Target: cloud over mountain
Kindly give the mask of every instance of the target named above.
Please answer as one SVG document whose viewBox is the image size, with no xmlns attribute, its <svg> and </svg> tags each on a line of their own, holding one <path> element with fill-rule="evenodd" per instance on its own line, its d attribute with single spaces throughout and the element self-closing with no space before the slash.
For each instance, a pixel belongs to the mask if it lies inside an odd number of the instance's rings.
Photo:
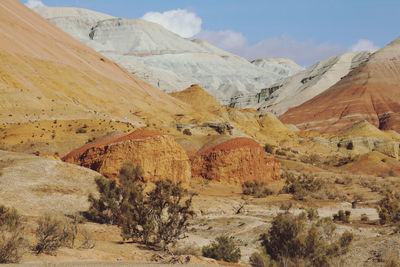
<svg viewBox="0 0 400 267">
<path fill-rule="evenodd" d="M 142 19 L 156 23 L 160 24 L 167 29 L 181 36 L 181 37 L 188 38 L 192 37 L 197 34 L 201 31 L 202 19 L 193 12 L 183 9 L 172 10 L 166 11 L 162 13 L 158 12 L 149 12 L 144 15 Z"/>
</svg>

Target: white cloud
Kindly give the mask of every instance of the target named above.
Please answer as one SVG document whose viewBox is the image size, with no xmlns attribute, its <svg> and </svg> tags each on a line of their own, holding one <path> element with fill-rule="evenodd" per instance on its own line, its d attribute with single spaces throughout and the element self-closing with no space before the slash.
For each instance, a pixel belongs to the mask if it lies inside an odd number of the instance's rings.
<svg viewBox="0 0 400 267">
<path fill-rule="evenodd" d="M 350 51 L 355 52 L 360 51 L 371 50 L 375 50 L 379 49 L 379 47 L 374 45 L 375 44 L 371 41 L 366 39 L 359 39 L 357 43 L 352 46 L 351 45 Z"/>
<path fill-rule="evenodd" d="M 182 9 L 178 9 L 176 10 L 172 10 L 166 11 L 162 13 L 158 12 L 149 12 L 144 15 L 142 19 L 160 24 L 167 29 L 185 38 L 189 38 L 195 35 L 201 31 L 202 20 L 195 13 Z"/>
<path fill-rule="evenodd" d="M 25 4 L 26 6 L 30 8 L 34 8 L 45 7 L 45 6 L 42 1 L 38 0 L 28 0 Z"/>
<path fill-rule="evenodd" d="M 229 30 L 225 31 L 221 31 L 217 32 L 213 31 L 203 31 L 199 33 L 196 37 L 197 38 L 203 39 L 215 45 L 216 46 L 225 50 L 232 51 L 241 49 L 247 46 L 247 40 L 245 36 L 241 33 L 236 32 Z"/>
</svg>

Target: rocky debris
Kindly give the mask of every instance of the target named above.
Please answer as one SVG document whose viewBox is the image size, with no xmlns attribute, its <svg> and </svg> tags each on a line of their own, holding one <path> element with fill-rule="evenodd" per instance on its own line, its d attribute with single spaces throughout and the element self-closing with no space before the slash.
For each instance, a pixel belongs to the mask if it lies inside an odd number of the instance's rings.
<svg viewBox="0 0 400 267">
<path fill-rule="evenodd" d="M 173 137 L 157 131 L 149 130 L 137 130 L 130 134 L 116 139 L 92 143 L 85 146 L 70 153 L 63 158 L 64 161 L 80 165 L 97 171 L 107 177 L 117 179 L 120 170 L 124 163 L 130 163 L 134 165 L 139 165 L 143 171 L 143 178 L 147 181 L 153 181 L 164 179 L 170 179 L 175 182 L 189 183 L 191 175 L 189 159 L 184 149 L 177 143 Z"/>
<path fill-rule="evenodd" d="M 267 183 L 275 179 L 280 179 L 280 165 L 279 161 L 266 156 L 264 149 L 259 143 L 254 140 L 249 138 L 240 137 L 224 141 L 214 146 L 200 150 L 191 158 L 192 172 L 193 177 L 221 183 L 236 185 L 240 185 L 247 181 L 255 181 Z"/>
<path fill-rule="evenodd" d="M 157 24 L 139 19 L 126 19 L 114 18 L 104 14 L 105 20 L 100 14 L 86 10 L 56 7 L 47 7 L 34 10 L 51 22 L 76 38 L 119 64 L 131 72 L 158 88 L 168 92 L 183 90 L 194 83 L 198 83 L 218 100 L 223 103 L 228 103 L 232 96 L 239 93 L 255 93 L 268 85 L 278 81 L 302 69 L 292 61 L 283 59 L 263 59 L 253 64 L 242 58 L 219 49 L 201 39 L 191 40 L 180 37 Z"/>
<path fill-rule="evenodd" d="M 333 146 L 335 142 L 337 146 L 342 148 L 346 148 L 347 150 L 351 150 L 359 154 L 362 154 L 374 151 L 376 151 L 393 158 L 398 159 L 399 157 L 399 149 L 400 143 L 395 141 L 389 140 L 384 140 L 375 138 L 359 137 L 354 137 L 352 138 L 344 138 L 337 141 L 331 140 Z"/>
<path fill-rule="evenodd" d="M 96 193 L 95 177 L 101 174 L 82 167 L 69 164 L 57 160 L 49 159 L 27 154 L 4 151 L 0 151 L 0 204 L 16 208 L 22 215 L 33 216 L 43 215 L 47 213 L 61 213 L 62 215 L 85 211 L 89 208 L 89 204 L 87 200 L 90 193 Z"/>
<path fill-rule="evenodd" d="M 228 122 L 206 122 L 202 124 L 177 124 L 176 127 L 179 130 L 193 129 L 205 130 L 207 132 L 207 128 L 213 129 L 216 133 L 221 134 L 227 134 L 232 135 L 232 130 L 235 128 Z"/>
<path fill-rule="evenodd" d="M 347 53 L 323 60 L 306 69 L 289 76 L 283 80 L 266 88 L 255 94 L 249 94 L 234 96 L 231 101 L 230 106 L 242 108 L 245 107 L 252 107 L 261 110 L 271 111 L 277 115 L 281 115 L 290 108 L 301 104 L 323 92 L 333 85 L 352 70 L 368 59 L 373 51 L 365 51 L 361 52 Z"/>
<path fill-rule="evenodd" d="M 383 48 L 371 55 L 368 60 L 358 66 L 338 82 L 323 93 L 297 107 L 290 109 L 279 118 L 285 123 L 290 123 L 294 124 L 303 130 L 310 130 L 325 133 L 336 133 L 340 132 L 359 121 L 366 120 L 379 129 L 394 130 L 400 133 L 400 125 L 399 121 L 400 107 L 400 37 Z"/>
</svg>

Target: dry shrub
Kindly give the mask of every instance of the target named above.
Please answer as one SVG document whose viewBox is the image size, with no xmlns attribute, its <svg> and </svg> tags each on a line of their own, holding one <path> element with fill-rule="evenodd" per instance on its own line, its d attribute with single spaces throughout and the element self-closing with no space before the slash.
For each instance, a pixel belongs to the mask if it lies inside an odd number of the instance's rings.
<svg viewBox="0 0 400 267">
<path fill-rule="evenodd" d="M 237 246 L 234 238 L 222 235 L 218 237 L 209 245 L 202 247 L 202 255 L 206 257 L 211 258 L 218 260 L 223 260 L 223 261 L 236 263 L 240 260 L 241 256 L 241 252 L 239 247 Z"/>
<path fill-rule="evenodd" d="M 344 222 L 345 223 L 349 223 L 350 221 L 350 219 L 351 211 L 347 210 L 346 211 L 340 210 L 339 209 L 338 213 L 333 215 L 333 221 L 337 222 L 338 221 Z"/>
<path fill-rule="evenodd" d="M 385 196 L 382 200 L 379 201 L 377 210 L 378 210 L 379 215 L 381 224 L 394 223 L 399 222 L 400 220 L 400 195 L 397 193 L 391 192 L 387 192 L 386 191 Z"/>
<path fill-rule="evenodd" d="M 58 249 L 63 246 L 66 246 L 71 239 L 73 233 L 66 223 L 53 217 L 49 215 L 46 215 L 38 219 L 38 226 L 36 232 L 37 243 L 34 248 L 34 251 L 38 254 L 44 253 L 46 254 L 55 255 Z"/>
<path fill-rule="evenodd" d="M 242 184 L 242 191 L 244 195 L 249 195 L 254 196 L 258 198 L 262 198 L 273 194 L 273 191 L 269 188 L 268 188 L 264 182 L 259 183 L 258 181 L 252 181 L 254 182 L 247 181 Z"/>
<path fill-rule="evenodd" d="M 0 263 L 18 263 L 23 255 L 25 251 L 26 247 L 26 240 L 23 238 L 22 233 L 23 228 L 22 225 L 22 219 L 15 209 L 11 209 L 4 206 L 0 205 Z"/>
<path fill-rule="evenodd" d="M 303 200 L 312 193 L 316 193 L 322 189 L 324 185 L 324 181 L 320 178 L 317 178 L 305 173 L 297 176 L 292 173 L 286 173 L 286 180 L 284 188 L 281 190 L 285 193 L 293 194 L 293 198 L 297 200 Z"/>
</svg>

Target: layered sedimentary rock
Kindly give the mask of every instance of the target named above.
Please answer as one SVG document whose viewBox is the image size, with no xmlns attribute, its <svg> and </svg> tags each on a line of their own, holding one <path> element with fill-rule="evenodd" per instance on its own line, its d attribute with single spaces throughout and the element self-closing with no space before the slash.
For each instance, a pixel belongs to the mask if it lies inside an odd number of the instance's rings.
<svg viewBox="0 0 400 267">
<path fill-rule="evenodd" d="M 242 95 L 233 97 L 230 104 L 231 107 L 252 107 L 261 110 L 265 110 L 280 115 L 287 111 L 289 108 L 297 106 L 301 104 L 323 92 L 333 85 L 352 70 L 357 67 L 371 55 L 372 51 L 347 53 L 329 58 L 319 62 L 306 69 L 292 75 L 280 82 L 263 89 L 258 94 Z"/>
<path fill-rule="evenodd" d="M 173 137 L 157 131 L 147 130 L 138 130 L 128 135 L 109 140 L 104 140 L 100 142 L 87 145 L 70 153 L 63 158 L 64 161 L 80 165 L 97 171 L 107 177 L 116 179 L 124 163 L 128 163 L 140 166 L 143 171 L 143 178 L 147 181 L 153 181 L 165 179 L 169 179 L 175 182 L 181 182 L 188 183 L 191 177 L 191 173 L 189 159 L 184 149 L 177 143 Z"/>
<path fill-rule="evenodd" d="M 161 120 L 171 118 L 171 114 L 184 111 L 180 102 L 146 83 L 87 46 L 81 43 L 50 23 L 18 1 L 10 0 L 1 0 L 0 8 L 0 122 L 19 122 L 33 120 L 43 120 L 89 118 L 117 118 L 132 122 L 139 118 L 133 113 L 139 110 L 145 113 L 155 113 Z"/>
<path fill-rule="evenodd" d="M 209 180 L 215 182 L 230 184 L 240 185 L 247 181 L 269 182 L 280 177 L 280 163 L 275 159 L 267 157 L 263 147 L 257 142 L 249 138 L 240 137 L 228 140 L 211 147 L 203 149 L 192 156 L 191 160 L 192 170 L 192 176 Z"/>
<path fill-rule="evenodd" d="M 289 110 L 279 118 L 284 122 L 294 124 L 298 127 L 304 130 L 310 130 L 327 133 L 337 133 L 348 127 L 358 121 L 366 120 L 376 127 L 382 129 L 400 131 L 399 115 L 400 113 L 400 38 L 399 38 L 370 56 L 368 60 L 352 71 L 337 83 L 326 91 L 301 105 Z"/>
<path fill-rule="evenodd" d="M 217 48 L 202 40 L 188 40 L 177 35 L 154 23 L 138 19 L 121 19 L 83 9 L 47 7 L 34 10 L 54 24 L 84 43 L 113 60 L 128 70 L 154 86 L 168 92 L 184 90 L 192 84 L 197 83 L 209 92 L 220 102 L 227 103 L 233 95 L 240 93 L 256 93 L 267 85 L 274 83 L 301 69 L 298 65 L 292 61 L 280 59 L 266 59 L 261 62 L 253 64 L 244 59 Z"/>
</svg>

